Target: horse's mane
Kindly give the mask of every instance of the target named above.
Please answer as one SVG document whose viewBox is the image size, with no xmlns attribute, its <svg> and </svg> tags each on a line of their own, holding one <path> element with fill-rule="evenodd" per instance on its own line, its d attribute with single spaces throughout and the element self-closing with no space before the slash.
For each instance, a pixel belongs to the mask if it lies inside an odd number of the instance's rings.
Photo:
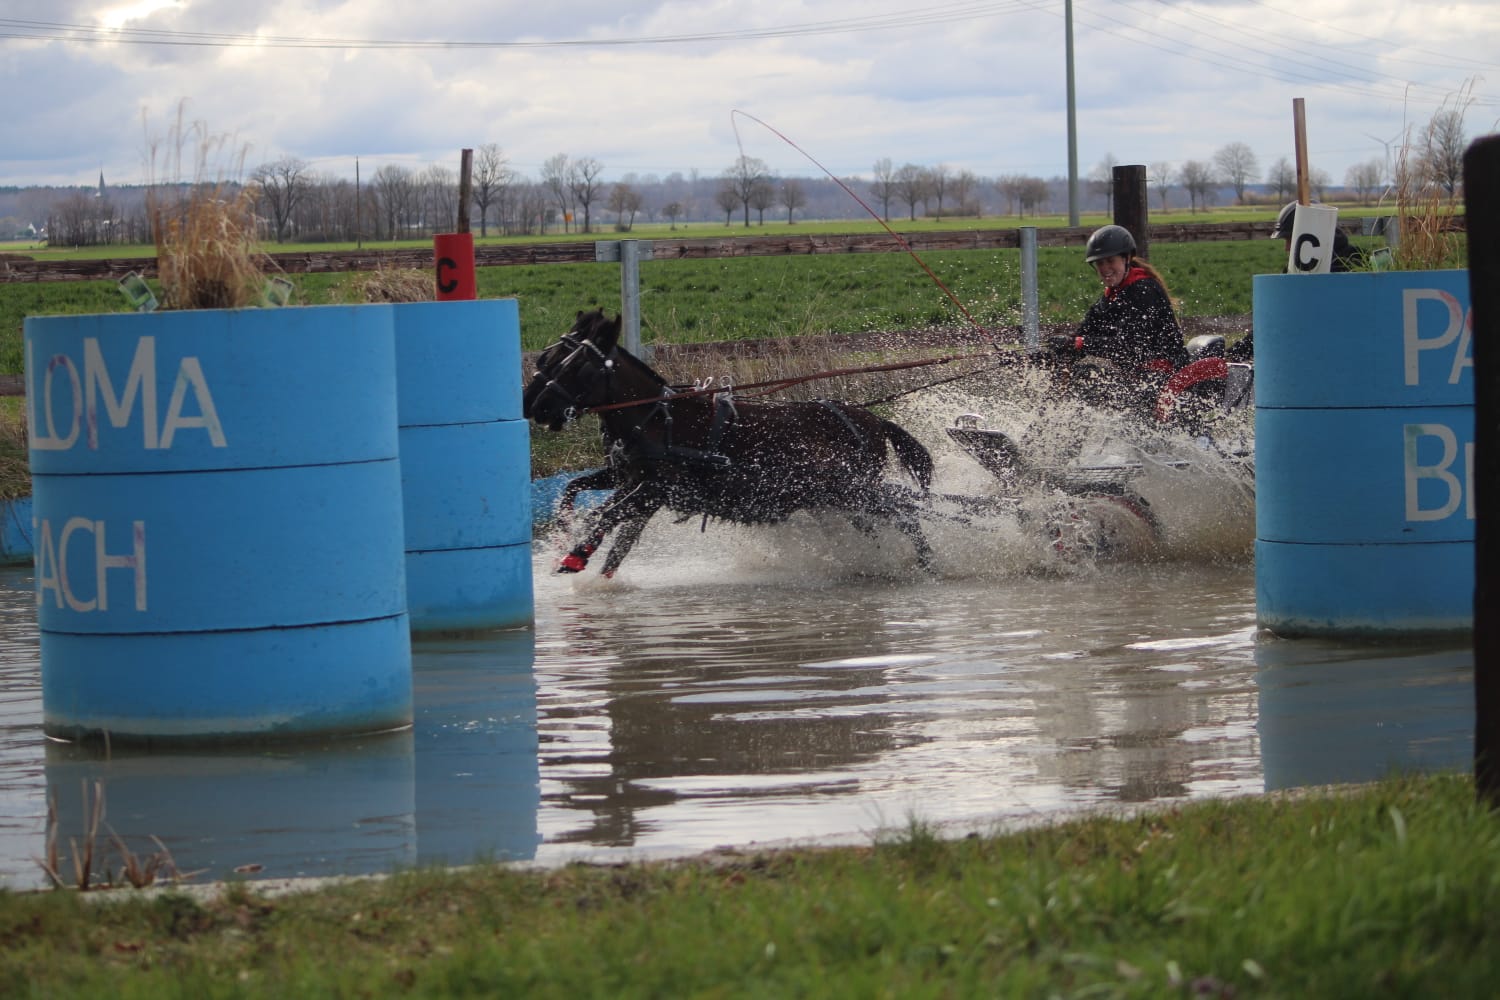
<svg viewBox="0 0 1500 1000">
<path fill-rule="evenodd" d="M 613 350 L 622 358 L 632 362 L 637 369 L 646 374 L 660 386 L 671 389 L 670 383 L 653 368 L 643 360 L 630 352 L 618 342 L 620 318 L 608 319 L 601 308 L 578 315 L 574 328 L 582 338 L 591 340 L 597 345 L 599 341 L 597 334 L 611 326 L 616 327 L 613 336 L 609 338 L 613 344 Z"/>
</svg>

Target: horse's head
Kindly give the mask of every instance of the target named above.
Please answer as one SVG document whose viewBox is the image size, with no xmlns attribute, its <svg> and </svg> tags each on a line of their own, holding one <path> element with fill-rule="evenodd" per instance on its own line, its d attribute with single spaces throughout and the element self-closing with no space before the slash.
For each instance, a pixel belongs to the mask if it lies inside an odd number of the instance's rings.
<svg viewBox="0 0 1500 1000">
<path fill-rule="evenodd" d="M 581 411 L 605 401 L 611 375 L 615 365 L 614 355 L 621 329 L 621 320 L 618 315 L 612 320 L 606 318 L 602 310 L 579 312 L 571 329 L 539 356 L 535 373 L 523 392 L 523 416 L 556 431 Z"/>
</svg>

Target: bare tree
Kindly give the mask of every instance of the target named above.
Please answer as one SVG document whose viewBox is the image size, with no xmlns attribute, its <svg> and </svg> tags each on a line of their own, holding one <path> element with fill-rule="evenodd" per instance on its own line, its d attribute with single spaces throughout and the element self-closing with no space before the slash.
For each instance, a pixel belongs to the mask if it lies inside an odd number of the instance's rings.
<svg viewBox="0 0 1500 1000">
<path fill-rule="evenodd" d="M 978 201 L 970 202 L 978 183 L 978 179 L 972 171 L 965 169 L 957 172 L 953 177 L 950 183 L 950 189 L 954 200 L 958 206 L 958 214 L 971 214 L 978 218 L 982 213 L 982 207 Z"/>
<path fill-rule="evenodd" d="M 549 193 L 545 185 L 540 183 L 525 183 L 517 186 L 516 190 L 515 207 L 516 227 L 518 232 L 525 234 L 545 232 L 548 210 Z"/>
<path fill-rule="evenodd" d="M 1424 175 L 1445 190 L 1450 197 L 1454 197 L 1463 178 L 1463 160 L 1466 144 L 1462 110 L 1449 108 L 1437 111 L 1419 137 L 1419 155 Z"/>
<path fill-rule="evenodd" d="M 612 188 L 607 207 L 617 215 L 616 228 L 622 231 L 629 231 L 633 226 L 635 216 L 640 210 L 643 200 L 642 196 L 631 184 L 621 181 Z"/>
<path fill-rule="evenodd" d="M 895 171 L 890 158 L 881 158 L 874 163 L 874 178 L 870 186 L 870 190 L 875 199 L 881 203 L 881 215 L 884 220 L 889 221 L 890 203 L 897 197 L 897 185 Z"/>
<path fill-rule="evenodd" d="M 995 187 L 1006 201 L 1009 215 L 1019 215 L 1020 194 L 1025 178 L 1021 175 L 1007 174 L 1000 177 L 996 182 Z"/>
<path fill-rule="evenodd" d="M 917 164 L 907 163 L 898 169 L 895 176 L 897 198 L 908 205 L 910 220 L 915 221 L 915 205 L 925 201 L 927 186 L 927 172 Z"/>
<path fill-rule="evenodd" d="M 1174 180 L 1174 169 L 1169 161 L 1158 161 L 1150 165 L 1149 172 L 1149 183 L 1155 187 L 1158 194 L 1162 210 L 1166 211 L 1168 207 L 1168 196 Z"/>
<path fill-rule="evenodd" d="M 564 232 L 567 232 L 574 215 L 572 176 L 572 166 L 567 154 L 559 153 L 547 159 L 542 166 L 542 183 L 555 203 L 564 223 Z"/>
<path fill-rule="evenodd" d="M 1090 182 L 1096 192 L 1104 195 L 1106 202 L 1106 212 L 1112 215 L 1113 195 L 1114 191 L 1113 182 L 1113 169 L 1118 164 L 1118 160 L 1113 153 L 1108 153 L 1094 168 L 1090 174 Z"/>
<path fill-rule="evenodd" d="M 663 216 L 669 219 L 670 229 L 675 231 L 677 219 L 683 215 L 683 207 L 681 203 L 677 201 L 672 201 L 663 206 L 661 211 Z"/>
<path fill-rule="evenodd" d="M 473 203 L 478 209 L 482 237 L 486 236 L 490 209 L 504 202 L 506 190 L 515 183 L 517 175 L 510 167 L 507 159 L 496 143 L 483 144 L 476 152 L 471 178 L 471 195 Z"/>
<path fill-rule="evenodd" d="M 1275 161 L 1268 170 L 1265 179 L 1267 185 L 1275 191 L 1276 199 L 1279 202 L 1295 195 L 1297 190 L 1297 179 L 1295 169 L 1286 156 L 1282 156 Z"/>
<path fill-rule="evenodd" d="M 600 179 L 604 165 L 592 157 L 585 157 L 572 162 L 567 179 L 575 204 L 581 208 L 583 213 L 582 233 L 591 233 L 591 205 L 599 196 L 602 186 Z"/>
<path fill-rule="evenodd" d="M 741 205 L 745 205 L 745 225 L 748 226 L 748 198 L 742 199 L 732 180 L 726 176 L 715 193 L 715 202 L 726 214 L 726 226 L 730 225 L 730 221 L 733 211 Z"/>
<path fill-rule="evenodd" d="M 1328 172 L 1319 168 L 1309 167 L 1309 186 L 1314 199 L 1320 201 L 1324 200 L 1327 190 L 1331 184 L 1331 179 Z"/>
<path fill-rule="evenodd" d="M 1051 191 L 1050 187 L 1044 179 L 1036 177 L 1023 177 L 1019 188 L 1018 197 L 1022 212 L 1029 208 L 1035 217 L 1050 199 Z"/>
<path fill-rule="evenodd" d="M 402 238 L 414 223 L 417 209 L 417 183 L 413 172 L 408 168 L 398 165 L 384 165 L 377 170 L 372 185 L 374 193 L 378 196 L 380 208 L 385 220 L 388 239 L 395 240 Z"/>
<path fill-rule="evenodd" d="M 944 202 L 948 194 L 952 175 L 949 167 L 944 164 L 938 164 L 926 171 L 927 189 L 927 197 L 935 201 L 936 205 L 934 216 L 939 219 L 944 217 Z"/>
<path fill-rule="evenodd" d="M 744 225 L 748 228 L 750 224 L 749 214 L 754 200 L 758 197 L 757 188 L 769 177 L 769 169 L 765 163 L 758 158 L 741 155 L 723 174 L 723 179 L 735 193 L 743 207 L 744 213 Z M 717 198 L 722 208 L 722 199 Z"/>
<path fill-rule="evenodd" d="M 421 202 L 421 215 L 423 227 L 427 233 L 452 232 L 456 227 L 457 217 L 458 187 L 456 174 L 450 167 L 435 163 L 422 172 L 419 179 Z"/>
<path fill-rule="evenodd" d="M 794 178 L 786 178 L 782 183 L 779 194 L 781 203 L 788 211 L 788 225 L 794 224 L 794 212 L 805 205 L 807 201 L 806 193 L 800 182 Z"/>
<path fill-rule="evenodd" d="M 756 224 L 764 226 L 764 212 L 776 203 L 777 197 L 776 190 L 769 177 L 760 177 L 752 188 L 750 199 L 751 207 L 755 208 L 758 214 Z"/>
<path fill-rule="evenodd" d="M 1233 142 L 1222 147 L 1214 154 L 1213 161 L 1224 181 L 1232 186 L 1238 203 L 1243 204 L 1245 200 L 1245 190 L 1251 177 L 1258 174 L 1258 167 L 1255 155 L 1249 146 L 1242 142 Z"/>
<path fill-rule="evenodd" d="M 250 179 L 257 188 L 257 202 L 272 220 L 274 238 L 277 243 L 284 243 L 288 228 L 302 200 L 308 193 L 311 185 L 310 165 L 302 160 L 288 155 L 277 160 L 260 165 L 252 173 Z"/>
<path fill-rule="evenodd" d="M 1179 182 L 1189 194 L 1191 210 L 1196 213 L 1201 202 L 1206 209 L 1208 200 L 1208 193 L 1213 183 L 1213 176 L 1210 166 L 1202 161 L 1190 160 L 1184 163 L 1178 172 Z"/>
<path fill-rule="evenodd" d="M 1360 204 L 1368 204 L 1372 195 L 1378 191 L 1382 185 L 1384 169 L 1382 159 L 1376 158 L 1360 164 L 1356 164 L 1348 168 L 1345 178 L 1345 186 L 1354 193 Z"/>
</svg>

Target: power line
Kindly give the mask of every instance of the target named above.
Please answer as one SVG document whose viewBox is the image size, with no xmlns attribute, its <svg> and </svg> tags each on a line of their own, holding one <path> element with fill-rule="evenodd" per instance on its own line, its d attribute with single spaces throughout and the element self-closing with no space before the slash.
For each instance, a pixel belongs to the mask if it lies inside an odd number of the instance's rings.
<svg viewBox="0 0 1500 1000">
<path fill-rule="evenodd" d="M 908 12 L 871 15 L 780 26 L 664 35 L 564 39 L 502 40 L 376 39 L 193 32 L 145 28 L 110 28 L 96 25 L 0 18 L 0 34 L 0 38 L 27 39 L 102 44 L 163 45 L 219 47 L 375 49 L 529 49 L 687 44 L 890 30 L 979 19 L 1036 9 L 1034 0 L 1002 0 L 998 2 L 955 3 Z"/>
<path fill-rule="evenodd" d="M 1452 69 L 1455 62 L 1465 62 L 1477 69 L 1498 69 L 1500 65 L 1492 63 L 1486 63 L 1449 53 L 1437 53 L 1421 48 L 1405 46 L 1387 39 L 1356 32 L 1267 3 L 1262 0 L 1244 0 L 1244 2 L 1338 33 L 1388 46 L 1408 48 L 1412 51 L 1432 56 L 1443 61 L 1430 63 L 1399 56 L 1389 56 L 1389 58 L 1420 65 L 1445 69 Z"/>
</svg>

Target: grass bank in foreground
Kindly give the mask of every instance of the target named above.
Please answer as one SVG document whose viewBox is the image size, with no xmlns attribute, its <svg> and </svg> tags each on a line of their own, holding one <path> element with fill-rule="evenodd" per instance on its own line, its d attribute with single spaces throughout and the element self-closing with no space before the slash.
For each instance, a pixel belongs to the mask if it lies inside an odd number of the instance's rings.
<svg viewBox="0 0 1500 1000">
<path fill-rule="evenodd" d="M 182 894 L 112 896 L 106 905 L 72 892 L 0 895 L 0 993 L 9 996 L 847 996 L 1287 996 L 1490 996 L 1500 971 L 1500 818 L 1477 807 L 1467 776 L 1396 779 L 1347 793 L 1205 802 L 1129 819 L 1093 818 L 1015 834 L 947 841 L 917 821 L 865 848 L 745 852 L 686 862 L 528 871 L 486 866 L 450 872 L 426 871 L 273 898 L 239 883 L 203 902 Z"/>
</svg>

